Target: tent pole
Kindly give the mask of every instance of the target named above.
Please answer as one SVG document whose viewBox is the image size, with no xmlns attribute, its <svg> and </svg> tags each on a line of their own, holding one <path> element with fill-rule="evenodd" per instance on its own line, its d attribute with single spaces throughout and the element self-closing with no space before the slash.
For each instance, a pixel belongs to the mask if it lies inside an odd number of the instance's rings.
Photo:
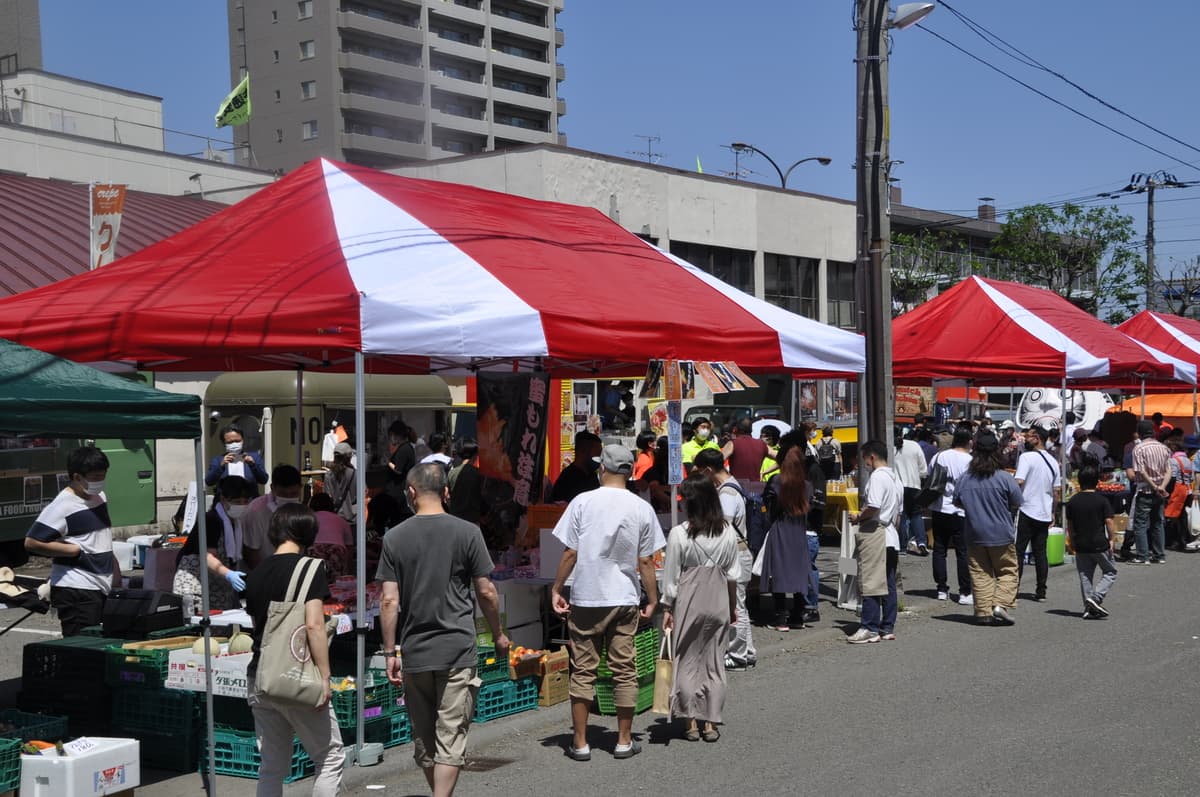
<svg viewBox="0 0 1200 797">
<path fill-rule="evenodd" d="M 201 586 L 201 604 L 200 621 L 204 642 L 205 697 L 207 756 L 207 776 L 205 780 L 206 793 L 211 797 L 217 794 L 215 766 L 213 689 L 211 661 L 210 586 L 210 576 L 205 557 L 201 555 L 199 571 Z M 199 551 L 208 552 L 206 523 L 205 498 L 203 490 L 205 473 L 201 437 L 194 440 L 194 455 L 196 474 L 197 496 L 199 504 L 196 515 Z M 248 684 L 249 689 L 253 689 L 253 684 Z M 204 420 L 201 416 L 202 429 Z"/>
<path fill-rule="evenodd" d="M 1192 403 L 1193 415 L 1193 433 L 1200 435 L 1200 412 L 1197 407 L 1197 385 L 1193 383 L 1193 399 Z"/>
<path fill-rule="evenodd" d="M 304 370 L 303 365 L 296 365 L 296 396 L 295 433 L 294 439 L 296 444 L 295 463 L 297 470 L 303 471 L 303 449 L 307 442 L 306 428 L 303 419 L 303 392 Z"/>
<path fill-rule="evenodd" d="M 1062 392 L 1060 396 L 1060 426 L 1059 463 L 1060 485 L 1061 495 L 1065 496 L 1067 483 L 1066 472 L 1066 425 L 1065 416 L 1066 410 L 1067 380 L 1065 374 L 1062 380 Z M 1065 531 L 1066 527 L 1065 518 L 1065 501 L 1060 499 L 1060 509 L 1059 518 L 1060 527 Z"/>
<path fill-rule="evenodd" d="M 364 709 L 365 643 L 367 631 L 366 614 L 366 551 L 365 506 L 360 504 L 356 517 L 356 587 L 357 591 L 356 675 L 356 738 L 355 759 L 357 763 L 364 741 L 364 728 L 362 720 Z M 355 350 L 355 443 L 358 456 L 359 467 L 355 469 L 355 486 L 360 503 L 365 493 L 365 425 L 365 395 L 364 356 L 361 350 Z"/>
<path fill-rule="evenodd" d="M 1145 378 L 1143 375 L 1140 382 L 1141 406 L 1140 411 L 1141 419 L 1144 420 L 1146 416 L 1146 405 L 1145 382 Z"/>
</svg>

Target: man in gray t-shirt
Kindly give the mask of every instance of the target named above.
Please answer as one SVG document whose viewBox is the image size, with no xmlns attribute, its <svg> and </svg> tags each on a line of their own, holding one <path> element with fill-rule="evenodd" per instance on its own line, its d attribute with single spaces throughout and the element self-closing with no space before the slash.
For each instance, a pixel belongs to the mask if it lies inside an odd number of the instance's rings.
<svg viewBox="0 0 1200 797">
<path fill-rule="evenodd" d="M 389 681 L 403 684 L 414 737 L 414 757 L 432 787 L 435 783 L 451 792 L 464 762 L 467 728 L 474 712 L 475 644 L 474 605 L 472 587 L 492 631 L 498 658 L 507 658 L 509 641 L 500 628 L 498 594 L 489 577 L 492 567 L 479 527 L 446 513 L 443 505 L 448 499 L 445 470 L 438 462 L 415 465 L 407 474 L 405 492 L 416 514 L 386 533 L 376 578 L 382 583 L 381 624 Z"/>
</svg>

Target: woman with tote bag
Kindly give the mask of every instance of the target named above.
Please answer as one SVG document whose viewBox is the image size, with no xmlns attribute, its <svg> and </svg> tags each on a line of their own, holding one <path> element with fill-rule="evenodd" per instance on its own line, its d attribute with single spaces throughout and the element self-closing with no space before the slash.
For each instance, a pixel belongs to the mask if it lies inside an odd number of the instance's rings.
<svg viewBox="0 0 1200 797">
<path fill-rule="evenodd" d="M 249 697 L 261 759 L 257 797 L 277 797 L 282 794 L 283 779 L 289 774 L 295 733 L 315 765 L 314 797 L 333 797 L 340 789 L 344 756 L 340 732 L 330 698 L 329 646 L 322 600 L 330 594 L 322 562 L 303 555 L 317 536 L 319 525 L 315 514 L 303 505 L 288 504 L 279 507 L 271 518 L 267 538 L 276 551 L 246 577 L 246 609 L 253 619 L 253 658 L 248 669 Z M 302 678 L 273 679 L 283 661 L 290 659 L 305 670 Z M 279 634 L 281 618 L 286 614 L 297 631 L 305 630 L 306 644 L 296 644 L 291 633 Z M 296 663 L 293 655 L 279 655 L 275 647 L 281 643 L 290 648 L 307 648 L 308 659 Z"/>
<path fill-rule="evenodd" d="M 724 517 L 717 490 L 706 475 L 692 475 L 680 487 L 687 520 L 670 531 L 665 552 L 662 601 L 665 610 L 663 626 L 672 636 L 674 680 L 670 705 L 672 716 L 687 718 L 686 738 L 690 741 L 716 742 L 721 735 L 716 726 L 721 723 L 726 689 L 725 653 L 736 621 L 736 587 L 740 571 L 737 533 Z M 697 725 L 703 721 L 703 734 Z"/>
</svg>

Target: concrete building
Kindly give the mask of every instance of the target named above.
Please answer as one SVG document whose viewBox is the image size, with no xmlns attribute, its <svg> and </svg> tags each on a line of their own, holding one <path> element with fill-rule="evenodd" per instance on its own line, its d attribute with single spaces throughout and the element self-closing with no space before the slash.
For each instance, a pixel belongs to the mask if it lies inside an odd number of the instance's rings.
<svg viewBox="0 0 1200 797">
<path fill-rule="evenodd" d="M 0 0 L 0 75 L 17 71 L 19 69 L 42 69 L 42 56 L 39 0 Z"/>
<path fill-rule="evenodd" d="M 370 0 L 259 2 L 227 0 L 232 86 L 250 73 L 253 114 L 249 123 L 236 129 L 239 156 L 260 167 L 287 170 L 320 156 L 376 167 L 500 149 L 530 143 L 563 141 L 558 120 L 567 110 L 557 91 L 566 71 L 556 58 L 564 34 L 554 25 L 563 0 Z"/>
</svg>

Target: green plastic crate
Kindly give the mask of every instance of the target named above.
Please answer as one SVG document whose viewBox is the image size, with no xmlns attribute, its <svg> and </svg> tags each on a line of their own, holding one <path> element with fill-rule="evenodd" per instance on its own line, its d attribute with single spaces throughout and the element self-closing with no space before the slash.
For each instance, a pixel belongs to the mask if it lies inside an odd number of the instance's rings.
<svg viewBox="0 0 1200 797">
<path fill-rule="evenodd" d="M 474 716 L 474 721 L 479 723 L 537 708 L 538 686 L 536 676 L 521 679 L 501 681 L 481 686 L 477 695 Z"/>
<path fill-rule="evenodd" d="M 261 764 L 261 758 L 253 731 L 244 731 L 218 726 L 214 731 L 215 774 L 257 779 Z M 314 765 L 298 739 L 294 738 L 290 771 L 284 782 L 289 783 L 313 775 Z M 202 735 L 199 767 L 202 772 L 207 770 L 207 750 Z"/>
<path fill-rule="evenodd" d="M 118 736 L 136 738 L 139 743 L 142 768 L 182 773 L 190 773 L 198 771 L 200 754 L 203 743 L 203 731 L 194 726 L 171 733 L 153 732 L 143 729 L 127 729 L 114 724 L 114 730 Z"/>
<path fill-rule="evenodd" d="M 389 718 L 389 734 L 384 743 L 384 747 L 393 747 L 410 742 L 412 738 L 412 730 L 410 718 L 405 708 L 401 708 Z"/>
<path fill-rule="evenodd" d="M 193 636 L 197 637 L 202 636 L 202 628 L 198 625 L 186 625 L 178 627 L 149 632 L 146 637 L 150 640 L 166 639 L 181 636 Z"/>
<path fill-rule="evenodd" d="M 105 682 L 113 688 L 136 687 L 155 689 L 165 686 L 168 674 L 170 650 L 161 648 L 149 649 L 125 648 L 121 643 L 107 646 L 105 654 Z"/>
<path fill-rule="evenodd" d="M 213 696 L 213 702 L 214 724 L 241 730 L 254 730 L 254 722 L 253 713 L 246 699 L 226 696 Z M 201 700 L 201 724 L 204 720 L 204 704 Z"/>
<path fill-rule="evenodd" d="M 651 627 L 636 633 L 634 639 L 636 668 L 639 679 L 654 672 L 661 639 L 659 629 Z M 612 673 L 607 664 L 606 650 L 602 650 L 596 676 L 602 679 L 611 678 Z"/>
<path fill-rule="evenodd" d="M 105 667 L 105 649 L 114 643 L 109 639 L 100 637 L 77 636 L 61 639 L 25 644 L 22 653 L 23 659 L 22 680 L 41 679 L 61 681 L 75 681 L 83 683 L 95 683 L 97 676 Z"/>
<path fill-rule="evenodd" d="M 7 791 L 15 789 L 20 786 L 21 776 L 21 751 L 22 741 L 18 739 L 6 739 L 0 738 L 0 791 Z"/>
<path fill-rule="evenodd" d="M 374 676 L 373 684 L 362 687 L 364 702 L 363 719 L 368 721 L 389 716 L 395 711 L 398 695 L 397 688 L 388 681 L 383 671 L 373 670 L 368 672 L 368 677 Z M 356 727 L 357 689 L 331 692 L 331 699 L 339 727 Z"/>
<path fill-rule="evenodd" d="M 113 690 L 112 723 L 126 730 L 168 734 L 196 728 L 201 721 L 202 693 L 171 689 L 146 689 L 135 687 L 122 687 Z"/>
<path fill-rule="evenodd" d="M 614 691 L 614 685 L 612 680 L 598 680 L 595 684 L 596 706 L 598 713 L 604 715 L 615 715 L 616 711 Z M 654 674 L 652 673 L 648 676 L 640 676 L 638 682 L 638 689 L 635 707 L 635 713 L 641 713 L 649 709 L 653 705 L 654 689 Z"/>
<path fill-rule="evenodd" d="M 509 680 L 509 663 L 506 657 L 498 657 L 494 648 L 481 646 L 476 649 L 477 653 L 476 664 L 476 674 L 483 684 L 487 684 Z M 492 663 L 487 663 L 490 659 Z"/>
<path fill-rule="evenodd" d="M 0 710 L 0 738 L 19 739 L 23 742 L 38 740 L 50 742 L 67 740 L 68 721 L 66 717 L 53 716 L 26 712 L 15 709 Z"/>
</svg>

